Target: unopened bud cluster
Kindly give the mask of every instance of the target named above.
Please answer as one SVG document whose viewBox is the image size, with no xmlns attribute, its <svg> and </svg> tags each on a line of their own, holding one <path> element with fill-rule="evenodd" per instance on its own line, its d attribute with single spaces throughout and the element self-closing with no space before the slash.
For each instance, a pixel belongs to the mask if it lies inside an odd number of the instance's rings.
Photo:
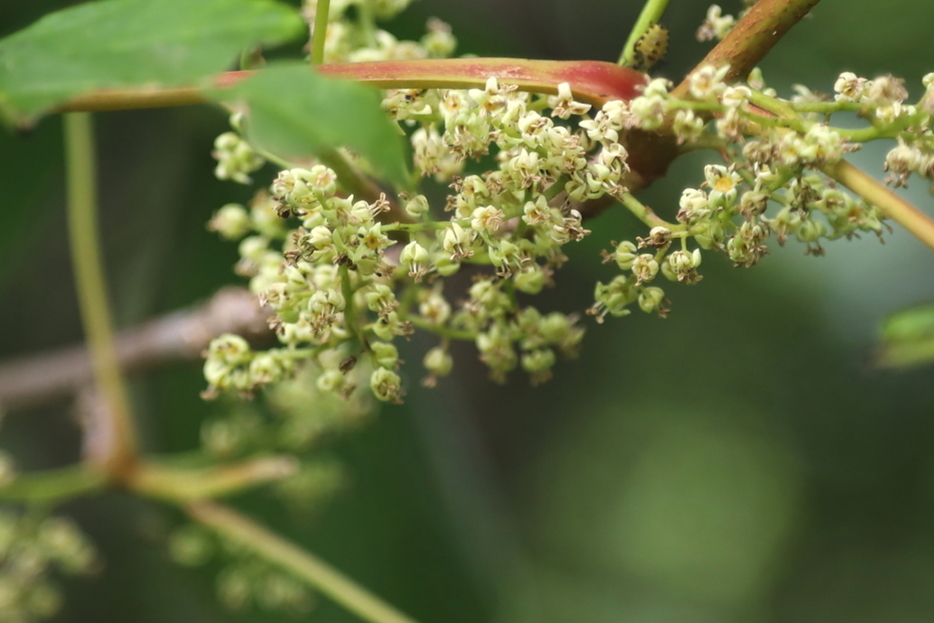
<svg viewBox="0 0 934 623">
<path fill-rule="evenodd" d="M 87 574 L 95 568 L 98 559 L 96 551 L 88 539 L 72 521 L 63 517 L 23 515 L 10 509 L 0 509 L 0 621 L 15 623 L 33 623 L 51 618 L 60 610 L 62 599 L 61 592 L 50 575 L 54 570 L 70 575 Z"/>
<path fill-rule="evenodd" d="M 315 595 L 302 580 L 287 572 L 243 551 L 242 546 L 218 537 L 200 526 L 187 524 L 176 529 L 171 535 L 169 541 L 169 553 L 177 563 L 187 566 L 201 566 L 220 556 L 225 562 L 217 578 L 217 591 L 220 601 L 231 610 L 242 611 L 252 607 L 271 612 L 286 613 L 296 617 L 306 616 L 316 604 Z"/>
</svg>

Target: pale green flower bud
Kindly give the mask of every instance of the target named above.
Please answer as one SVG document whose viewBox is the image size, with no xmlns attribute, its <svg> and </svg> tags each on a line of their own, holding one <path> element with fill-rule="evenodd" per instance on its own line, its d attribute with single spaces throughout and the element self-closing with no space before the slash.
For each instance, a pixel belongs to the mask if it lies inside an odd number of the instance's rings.
<svg viewBox="0 0 934 623">
<path fill-rule="evenodd" d="M 323 392 L 336 392 L 343 386 L 344 380 L 344 374 L 338 369 L 329 369 L 322 372 L 316 379 L 316 387 Z"/>
<path fill-rule="evenodd" d="M 604 318 L 608 314 L 618 317 L 624 316 L 630 313 L 626 306 L 636 300 L 638 293 L 634 283 L 627 277 L 621 275 L 614 278 L 608 285 L 598 281 L 595 288 L 595 304 L 588 310 L 588 314 L 596 316 L 598 322 L 602 323 Z"/>
<path fill-rule="evenodd" d="M 226 420 L 217 420 L 203 423 L 200 433 L 201 443 L 204 449 L 213 457 L 228 457 L 241 448 L 243 442 L 242 427 Z"/>
<path fill-rule="evenodd" d="M 887 183 L 897 187 L 907 186 L 907 181 L 911 173 L 918 170 L 922 164 L 923 158 L 922 153 L 916 148 L 907 145 L 902 140 L 898 140 L 898 145 L 887 153 L 884 165 L 884 170 L 889 173 L 885 181 Z"/>
<path fill-rule="evenodd" d="M 173 531 L 168 540 L 168 547 L 171 558 L 177 563 L 184 566 L 201 566 L 210 560 L 214 553 L 216 544 L 211 534 L 202 528 L 188 524 Z"/>
<path fill-rule="evenodd" d="M 452 34 L 451 27 L 444 22 L 436 18 L 430 18 L 427 25 L 429 31 L 421 38 L 420 42 L 430 58 L 447 58 L 453 53 L 457 45 L 457 40 Z"/>
<path fill-rule="evenodd" d="M 427 352 L 423 360 L 423 365 L 430 374 L 437 376 L 445 376 L 449 374 L 453 367 L 453 358 L 447 350 L 441 347 L 434 347 Z"/>
<path fill-rule="evenodd" d="M 715 4 L 709 7 L 707 13 L 706 18 L 701 27 L 697 30 L 696 36 L 699 41 L 706 41 L 716 39 L 720 40 L 726 36 L 736 23 L 736 19 L 731 15 L 723 15 L 721 7 Z"/>
<path fill-rule="evenodd" d="M 250 363 L 249 368 L 249 375 L 253 384 L 258 385 L 264 385 L 281 380 L 294 372 L 295 364 L 293 359 L 286 357 L 282 357 L 280 352 L 276 351 L 259 352 Z"/>
<path fill-rule="evenodd" d="M 748 218 L 758 216 L 764 213 L 768 205 L 769 198 L 769 194 L 763 191 L 755 190 L 745 192 L 741 197 L 738 208 L 740 214 Z"/>
<path fill-rule="evenodd" d="M 672 231 L 668 228 L 663 226 L 652 227 L 647 238 L 637 238 L 640 247 L 646 247 L 659 248 L 668 245 L 671 240 Z"/>
<path fill-rule="evenodd" d="M 269 572 L 264 577 L 261 586 L 257 592 L 256 597 L 259 604 L 270 610 L 286 611 L 294 615 L 303 615 L 310 611 L 314 603 L 312 593 L 294 577 L 279 572 Z"/>
<path fill-rule="evenodd" d="M 517 289 L 522 292 L 533 295 L 540 293 L 547 282 L 548 276 L 541 266 L 536 265 L 515 275 L 513 280 Z"/>
<path fill-rule="evenodd" d="M 683 190 L 679 203 L 680 209 L 678 213 L 677 218 L 680 222 L 691 223 L 707 217 L 711 214 L 711 210 L 709 206 L 707 194 L 703 191 L 699 189 L 688 188 Z"/>
<path fill-rule="evenodd" d="M 693 97 L 701 100 L 716 96 L 724 91 L 727 86 L 724 80 L 729 70 L 729 66 L 725 65 L 721 67 L 717 67 L 712 65 L 707 65 L 693 72 L 689 77 L 690 92 Z"/>
<path fill-rule="evenodd" d="M 644 96 L 633 99 L 630 105 L 630 109 L 633 119 L 637 121 L 639 127 L 646 130 L 652 130 L 661 126 L 665 119 L 665 116 L 668 111 L 668 101 L 661 96 Z"/>
<path fill-rule="evenodd" d="M 713 221 L 705 221 L 698 224 L 695 228 L 694 239 L 700 247 L 707 250 L 719 248 L 723 243 L 726 238 L 726 229 L 723 223 L 714 219 Z"/>
<path fill-rule="evenodd" d="M 552 375 L 551 369 L 554 365 L 556 360 L 555 354 L 553 350 L 545 348 L 546 349 L 539 349 L 523 354 L 521 360 L 521 364 L 524 370 L 530 374 L 533 385 L 537 385 L 550 379 Z"/>
<path fill-rule="evenodd" d="M 380 367 L 373 371 L 370 380 L 370 386 L 375 396 L 380 400 L 390 402 L 400 402 L 402 394 L 401 383 L 400 377 L 394 372 L 385 368 Z"/>
<path fill-rule="evenodd" d="M 693 254 L 682 250 L 677 250 L 672 252 L 666 257 L 662 267 L 662 271 L 666 278 L 673 281 L 683 281 L 685 276 L 693 271 L 695 267 Z"/>
<path fill-rule="evenodd" d="M 752 91 L 747 87 L 743 85 L 738 86 L 730 86 L 724 89 L 723 93 L 720 96 L 721 103 L 730 108 L 738 108 L 748 101 Z"/>
<path fill-rule="evenodd" d="M 490 369 L 492 379 L 497 382 L 504 382 L 507 373 L 516 367 L 518 359 L 512 344 L 499 325 L 494 325 L 490 332 L 477 334 L 476 343 L 481 359 Z"/>
<path fill-rule="evenodd" d="M 703 133 L 706 121 L 690 110 L 678 110 L 675 114 L 672 126 L 672 129 L 676 136 L 679 143 L 691 142 L 700 137 Z"/>
<path fill-rule="evenodd" d="M 458 261 L 462 259 L 471 257 L 473 253 L 471 246 L 473 240 L 474 232 L 470 230 L 465 230 L 457 222 L 452 222 L 449 228 L 445 230 L 443 238 L 442 247 L 450 256 L 451 260 Z"/>
<path fill-rule="evenodd" d="M 835 100 L 839 102 L 858 102 L 864 92 L 867 81 L 865 78 L 861 78 L 851 72 L 842 72 L 834 84 Z"/>
<path fill-rule="evenodd" d="M 443 277 L 448 277 L 453 275 L 459 271 L 461 266 L 460 262 L 451 258 L 448 254 L 442 253 L 434 253 L 432 264 L 437 274 Z"/>
<path fill-rule="evenodd" d="M 268 249 L 269 242 L 266 238 L 259 236 L 250 236 L 243 239 L 239 245 L 238 250 L 241 257 L 246 260 L 259 263 Z"/>
<path fill-rule="evenodd" d="M 639 284 L 652 281 L 656 276 L 660 268 L 658 263 L 654 256 L 646 253 L 638 255 L 633 262 L 632 271 L 636 278 L 636 283 Z"/>
<path fill-rule="evenodd" d="M 218 597 L 223 604 L 232 610 L 240 610 L 251 600 L 254 578 L 246 569 L 239 565 L 229 567 L 218 575 L 217 582 Z"/>
<path fill-rule="evenodd" d="M 613 258 L 621 270 L 627 271 L 632 269 L 635 260 L 637 256 L 637 247 L 635 243 L 627 240 L 618 244 L 614 253 Z"/>
<path fill-rule="evenodd" d="M 427 199 L 424 195 L 419 194 L 407 201 L 405 207 L 405 211 L 414 218 L 418 219 L 429 212 L 429 203 Z"/>
<path fill-rule="evenodd" d="M 382 315 L 395 309 L 398 305 L 394 292 L 390 287 L 384 284 L 376 284 L 364 295 L 368 308 L 372 311 Z"/>
<path fill-rule="evenodd" d="M 380 340 L 389 342 L 397 335 L 401 335 L 405 333 L 405 329 L 399 319 L 397 311 L 391 311 L 372 324 L 368 326 Z"/>
<path fill-rule="evenodd" d="M 373 360 L 376 365 L 389 369 L 394 369 L 398 367 L 399 363 L 399 357 L 397 348 L 391 342 L 374 342 L 370 345 L 373 352 Z"/>
<path fill-rule="evenodd" d="M 488 206 L 475 209 L 471 216 L 471 228 L 475 231 L 479 233 L 485 232 L 491 234 L 495 233 L 502 224 L 504 216 L 503 211 L 493 206 Z"/>
<path fill-rule="evenodd" d="M 420 282 L 422 278 L 430 269 L 429 261 L 430 257 L 428 251 L 417 242 L 413 240 L 404 247 L 400 255 L 400 262 L 404 267 L 408 269 L 408 275 L 413 278 L 415 282 Z"/>
<path fill-rule="evenodd" d="M 439 291 L 432 291 L 419 303 L 419 313 L 424 319 L 437 326 L 443 325 L 451 315 L 451 306 Z"/>
<path fill-rule="evenodd" d="M 213 156 L 219 161 L 214 171 L 217 178 L 223 180 L 229 179 L 244 184 L 250 184 L 249 174 L 259 169 L 265 164 L 265 160 L 253 151 L 249 144 L 234 132 L 227 132 L 220 135 L 215 139 Z"/>
<path fill-rule="evenodd" d="M 642 289 L 638 297 L 638 304 L 641 310 L 647 313 L 651 312 L 660 308 L 664 300 L 664 292 L 661 288 L 655 287 L 647 287 Z"/>
<path fill-rule="evenodd" d="M 95 550 L 87 538 L 72 520 L 61 517 L 51 517 L 44 520 L 39 527 L 37 538 L 37 543 L 48 557 L 58 561 L 66 571 L 73 573 L 87 572 L 92 566 L 96 557 Z"/>
<path fill-rule="evenodd" d="M 491 263 L 498 268 L 503 269 L 499 272 L 503 274 L 507 274 L 511 273 L 513 268 L 518 268 L 521 262 L 518 245 L 514 244 L 508 240 L 500 240 L 496 246 L 492 246 L 488 249 L 488 253 Z"/>
<path fill-rule="evenodd" d="M 796 232 L 797 239 L 802 242 L 814 242 L 827 234 L 826 227 L 823 222 L 809 218 L 804 220 Z"/>
<path fill-rule="evenodd" d="M 249 363 L 252 359 L 253 353 L 249 344 L 245 339 L 238 335 L 227 333 L 216 338 L 209 344 L 209 358 L 214 358 L 227 365 L 239 365 L 245 363 Z"/>
<path fill-rule="evenodd" d="M 229 240 L 235 240 L 243 237 L 249 232 L 252 226 L 251 220 L 248 212 L 241 204 L 231 203 L 223 206 L 216 212 L 208 224 L 208 229 L 216 232 L 223 238 Z"/>
<path fill-rule="evenodd" d="M 342 293 L 338 290 L 334 288 L 330 288 L 325 290 L 319 290 L 313 294 L 309 302 L 309 310 L 313 312 L 316 311 L 321 311 L 325 309 L 341 311 L 345 308 L 345 300 Z"/>
<path fill-rule="evenodd" d="M 331 169 L 323 165 L 315 165 L 301 177 L 307 180 L 312 190 L 317 191 L 327 196 L 333 196 L 337 190 L 337 174 Z"/>
</svg>

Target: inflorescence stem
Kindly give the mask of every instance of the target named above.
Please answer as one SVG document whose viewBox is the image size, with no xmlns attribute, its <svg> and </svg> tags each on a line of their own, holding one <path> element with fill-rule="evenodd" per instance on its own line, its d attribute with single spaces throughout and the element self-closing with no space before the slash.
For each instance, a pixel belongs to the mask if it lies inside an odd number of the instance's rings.
<svg viewBox="0 0 934 623">
<path fill-rule="evenodd" d="M 106 405 L 104 426 L 110 441 L 103 457 L 89 457 L 99 463 L 118 480 L 128 478 L 136 467 L 136 442 L 129 399 L 116 352 L 111 318 L 98 233 L 96 175 L 92 120 L 89 113 L 73 113 L 65 116 L 68 227 L 71 246 L 71 255 L 80 310 L 96 382 Z"/>
<path fill-rule="evenodd" d="M 318 0 L 316 6 L 312 40 L 311 59 L 311 65 L 320 65 L 324 59 L 324 53 L 328 21 L 330 0 Z"/>
</svg>

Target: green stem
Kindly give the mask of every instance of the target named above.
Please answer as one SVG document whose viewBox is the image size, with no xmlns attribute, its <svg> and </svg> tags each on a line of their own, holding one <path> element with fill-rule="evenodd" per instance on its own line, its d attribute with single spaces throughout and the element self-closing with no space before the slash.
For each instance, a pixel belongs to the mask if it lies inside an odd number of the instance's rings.
<svg viewBox="0 0 934 623">
<path fill-rule="evenodd" d="M 129 484 L 132 490 L 142 495 L 175 503 L 182 503 L 237 494 L 247 489 L 282 480 L 295 474 L 298 467 L 298 461 L 292 456 L 270 456 L 251 459 L 237 463 L 204 467 L 179 467 L 160 462 L 147 462 L 140 465 Z"/>
<path fill-rule="evenodd" d="M 639 16 L 628 37 L 618 61 L 618 64 L 624 66 L 631 66 L 633 62 L 636 43 L 653 23 L 657 23 L 661 18 L 668 4 L 669 0 L 647 0 Z"/>
<path fill-rule="evenodd" d="M 789 122 L 796 120 L 800 124 L 793 129 L 806 132 L 807 128 L 794 108 L 790 103 L 776 98 L 771 97 L 757 90 L 751 90 L 749 100 L 752 104 Z"/>
<path fill-rule="evenodd" d="M 694 151 L 703 150 L 720 150 L 724 148 L 727 143 L 723 138 L 711 133 L 707 133 L 695 139 L 680 146 L 679 151 L 682 154 Z"/>
<path fill-rule="evenodd" d="M 323 63 L 325 43 L 328 24 L 328 17 L 330 0 L 318 0 L 316 8 L 312 42 L 311 61 L 311 65 L 318 65 Z"/>
<path fill-rule="evenodd" d="M 364 37 L 367 47 L 376 47 L 377 43 L 376 36 L 376 22 L 372 9 L 371 0 L 363 0 L 357 3 L 358 15 L 358 24 Z"/>
<path fill-rule="evenodd" d="M 563 192 L 567 183 L 570 179 L 570 176 L 566 174 L 562 174 L 551 186 L 542 193 L 545 198 L 549 202 Z M 516 214 L 511 216 L 517 216 Z"/>
<path fill-rule="evenodd" d="M 342 293 L 345 301 L 344 315 L 345 324 L 352 337 L 360 343 L 361 347 L 369 351 L 369 346 L 367 341 L 360 333 L 358 329 L 357 317 L 358 313 L 356 309 L 354 298 L 355 294 L 355 290 L 350 280 L 350 270 L 345 263 L 339 267 Z"/>
<path fill-rule="evenodd" d="M 443 326 L 434 325 L 425 319 L 419 316 L 411 316 L 406 319 L 414 326 L 423 330 L 435 333 L 440 336 L 451 339 L 470 341 L 475 341 L 477 336 L 475 332 L 453 329 Z"/>
<path fill-rule="evenodd" d="M 81 464 L 58 469 L 17 475 L 14 480 L 0 488 L 0 500 L 27 502 L 49 502 L 62 501 L 101 490 L 107 484 L 107 474 L 92 466 Z"/>
<path fill-rule="evenodd" d="M 624 193 L 620 199 L 620 202 L 643 223 L 650 227 L 662 226 L 668 228 L 673 234 L 687 231 L 687 227 L 683 224 L 670 223 L 655 214 L 653 210 L 643 204 L 630 193 Z"/>
<path fill-rule="evenodd" d="M 858 129 L 834 128 L 829 128 L 840 134 L 849 141 L 858 142 L 866 142 L 882 138 L 895 138 L 903 131 L 915 125 L 923 122 L 923 112 L 917 115 L 907 116 L 896 120 L 890 124 L 878 127 L 870 127 Z"/>
<path fill-rule="evenodd" d="M 750 102 L 756 106 L 775 115 L 775 119 L 768 118 L 754 113 L 743 113 L 746 117 L 762 125 L 770 126 L 783 125 L 802 133 L 806 132 L 813 123 L 801 119 L 800 114 L 802 109 L 819 105 L 799 105 L 770 97 L 758 91 L 752 91 Z M 890 124 L 879 127 L 871 127 L 851 129 L 830 126 L 829 129 L 839 134 L 849 142 L 866 142 L 882 138 L 895 138 L 905 129 L 922 122 L 923 118 L 923 112 L 916 115 L 903 117 Z M 834 104 L 826 103 L 829 107 Z"/>
<path fill-rule="evenodd" d="M 118 478 L 125 478 L 131 474 L 136 462 L 136 443 L 128 396 L 116 354 L 97 229 L 96 167 L 93 140 L 92 120 L 89 113 L 70 113 L 64 117 L 65 127 L 68 225 L 74 274 L 81 315 L 97 386 L 106 402 L 106 414 L 111 442 L 104 457 L 97 457 L 112 475 Z"/>
<path fill-rule="evenodd" d="M 843 185 L 869 203 L 883 211 L 887 216 L 901 225 L 934 251 L 934 219 L 920 211 L 881 183 L 846 161 L 840 161 L 823 168 L 823 172 Z"/>
<path fill-rule="evenodd" d="M 413 620 L 355 583 L 328 564 L 230 508 L 210 502 L 197 502 L 185 506 L 186 510 L 193 519 L 211 528 L 261 557 L 290 571 L 309 583 L 313 587 L 362 619 L 371 623 L 415 623 Z"/>
<path fill-rule="evenodd" d="M 844 111 L 849 111 L 854 112 L 862 110 L 865 106 L 864 104 L 845 102 L 805 102 L 803 103 L 792 103 L 791 105 L 798 113 L 809 113 L 832 114 Z"/>
<path fill-rule="evenodd" d="M 452 221 L 427 221 L 416 223 L 390 223 L 382 226 L 382 232 L 398 231 L 405 232 L 418 232 L 436 230 L 443 230 L 450 226 Z M 469 227 L 469 219 L 465 219 L 455 221 L 460 225 Z M 468 221 L 467 225 L 464 224 L 464 221 Z"/>
</svg>

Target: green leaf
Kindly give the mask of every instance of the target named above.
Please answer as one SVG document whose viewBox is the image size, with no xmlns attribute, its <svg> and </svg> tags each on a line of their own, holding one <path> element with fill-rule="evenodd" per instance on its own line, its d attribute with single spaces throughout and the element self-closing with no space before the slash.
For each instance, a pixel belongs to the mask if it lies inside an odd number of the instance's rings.
<svg viewBox="0 0 934 623">
<path fill-rule="evenodd" d="M 271 0 L 106 0 L 87 3 L 47 15 L 28 27 L 0 41 L 0 116 L 18 124 L 30 124 L 40 114 L 78 94 L 95 89 L 138 86 L 151 84 L 168 87 L 189 85 L 225 70 L 242 50 L 257 44 L 276 44 L 295 38 L 305 31 L 305 25 L 295 9 Z"/>
<path fill-rule="evenodd" d="M 934 362 L 934 302 L 901 310 L 891 315 L 884 321 L 875 357 L 876 366 L 883 368 L 897 368 L 917 366 Z"/>
<path fill-rule="evenodd" d="M 405 151 L 398 127 L 390 121 L 381 107 L 381 96 L 376 89 L 355 82 L 324 77 L 304 63 L 282 63 L 269 66 L 242 82 L 228 89 L 215 91 L 212 95 L 222 101 L 243 103 L 249 111 L 248 131 L 250 140 L 262 148 L 286 159 L 301 158 L 311 156 L 326 157 L 337 147 L 348 147 L 367 161 L 378 175 L 402 187 L 409 186 Z"/>
</svg>

